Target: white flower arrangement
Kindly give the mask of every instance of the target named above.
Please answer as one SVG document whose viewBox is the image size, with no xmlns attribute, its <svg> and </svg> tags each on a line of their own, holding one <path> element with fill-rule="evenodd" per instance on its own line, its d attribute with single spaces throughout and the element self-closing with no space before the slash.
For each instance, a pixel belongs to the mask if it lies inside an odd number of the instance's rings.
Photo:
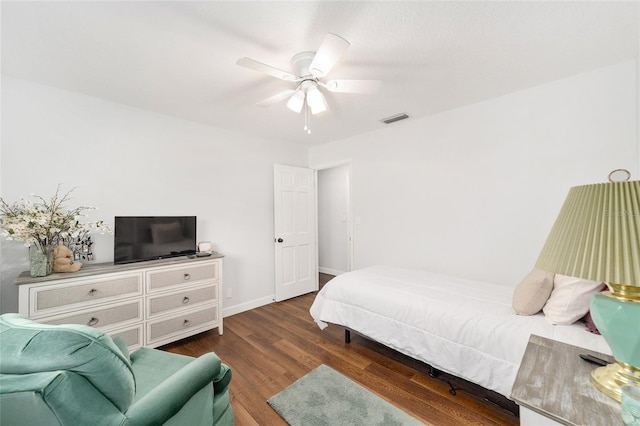
<svg viewBox="0 0 640 426">
<path fill-rule="evenodd" d="M 49 201 L 40 196 L 31 194 L 28 198 L 24 198 L 10 206 L 0 197 L 0 226 L 2 230 L 2 236 L 8 240 L 23 241 L 26 247 L 34 245 L 44 253 L 47 247 L 55 246 L 60 242 L 99 229 L 102 233 L 111 231 L 109 227 L 103 220 L 90 223 L 81 223 L 79 218 L 88 216 L 84 213 L 95 209 L 94 207 L 82 206 L 65 211 L 62 204 L 70 200 L 69 196 L 73 189 L 60 196 L 61 185 L 58 186 L 54 195 Z"/>
</svg>

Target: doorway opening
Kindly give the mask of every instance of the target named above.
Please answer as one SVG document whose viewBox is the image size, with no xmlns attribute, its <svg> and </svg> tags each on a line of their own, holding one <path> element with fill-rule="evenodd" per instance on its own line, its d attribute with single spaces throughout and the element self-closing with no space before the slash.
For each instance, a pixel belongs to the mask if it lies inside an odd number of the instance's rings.
<svg viewBox="0 0 640 426">
<path fill-rule="evenodd" d="M 316 168 L 317 172 L 317 186 L 318 268 L 319 274 L 327 274 L 319 279 L 326 281 L 326 275 L 335 276 L 352 270 L 353 261 L 353 249 L 351 199 L 351 163 L 347 161 Z"/>
</svg>

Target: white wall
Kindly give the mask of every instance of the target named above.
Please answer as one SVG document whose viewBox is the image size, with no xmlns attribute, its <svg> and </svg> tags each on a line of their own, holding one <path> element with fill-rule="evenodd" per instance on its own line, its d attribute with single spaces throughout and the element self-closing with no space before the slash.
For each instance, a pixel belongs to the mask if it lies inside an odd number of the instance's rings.
<svg viewBox="0 0 640 426">
<path fill-rule="evenodd" d="M 215 128 L 13 78 L 2 76 L 2 115 L 0 175 L 2 199 L 12 202 L 32 192 L 50 198 L 59 182 L 66 188 L 76 186 L 70 206 L 83 205 L 97 206 L 99 210 L 92 213 L 90 219 L 103 219 L 113 224 L 114 215 L 198 215 L 198 240 L 211 240 L 216 250 L 224 253 L 224 286 L 233 288 L 233 299 L 224 299 L 226 315 L 270 301 L 274 293 L 273 208 L 273 163 L 307 166 L 306 148 L 249 138 Z M 27 251 L 20 242 L 1 242 L 1 312 L 17 310 L 17 290 L 12 283 L 19 272 L 28 269 Z M 95 262 L 113 261 L 113 235 L 96 235 Z"/>
<path fill-rule="evenodd" d="M 375 264 L 415 267 L 513 285 L 532 267 L 570 186 L 604 181 L 610 169 L 628 167 L 634 179 L 640 178 L 639 108 L 638 65 L 635 60 L 422 119 L 401 121 L 378 131 L 310 149 L 307 163 L 312 167 L 351 160 L 354 226 L 354 269 Z M 225 299 L 225 315 L 269 302 L 274 292 L 273 249 L 273 163 L 307 166 L 306 148 L 248 138 L 218 129 L 24 81 L 2 75 L 0 195 L 10 202 L 30 193 L 50 196 L 58 183 L 77 187 L 73 202 L 99 207 L 91 218 L 112 221 L 114 215 L 173 214 L 196 214 L 199 219 L 198 240 L 212 240 L 216 250 L 225 253 L 225 285 L 233 288 L 233 299 Z M 28 268 L 27 251 L 20 243 L 0 242 L 0 313 L 17 310 L 17 290 L 12 283 L 19 272 Z M 96 236 L 96 262 L 112 261 L 113 236 Z"/>
<path fill-rule="evenodd" d="M 349 164 L 318 170 L 317 186 L 318 190 L 318 263 L 320 272 L 336 275 L 349 271 L 349 231 L 348 227 L 349 207 Z"/>
<path fill-rule="evenodd" d="M 402 121 L 373 132 L 309 149 L 309 166 L 344 160 L 352 160 L 352 181 L 354 228 L 354 269 L 380 264 L 426 269 L 514 286 L 532 268 L 570 186 L 606 181 L 609 171 L 618 168 L 629 168 L 634 179 L 640 179 L 640 159 L 637 61 L 630 61 L 425 118 Z"/>
</svg>

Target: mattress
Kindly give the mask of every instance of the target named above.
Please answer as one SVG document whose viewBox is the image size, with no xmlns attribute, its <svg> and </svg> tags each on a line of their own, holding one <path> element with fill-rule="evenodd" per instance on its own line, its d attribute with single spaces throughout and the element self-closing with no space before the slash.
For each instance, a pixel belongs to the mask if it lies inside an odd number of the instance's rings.
<svg viewBox="0 0 640 426">
<path fill-rule="evenodd" d="M 541 313 L 531 316 L 519 316 L 514 313 L 511 306 L 513 287 L 464 279 L 423 271 L 381 266 L 375 266 L 339 275 L 327 283 L 317 295 L 310 309 L 313 318 L 322 330 L 330 323 L 344 326 L 429 365 L 497 392 L 508 398 L 531 333 L 607 354 L 612 354 L 603 336 L 588 332 L 582 322 L 566 325 L 551 325 Z"/>
</svg>

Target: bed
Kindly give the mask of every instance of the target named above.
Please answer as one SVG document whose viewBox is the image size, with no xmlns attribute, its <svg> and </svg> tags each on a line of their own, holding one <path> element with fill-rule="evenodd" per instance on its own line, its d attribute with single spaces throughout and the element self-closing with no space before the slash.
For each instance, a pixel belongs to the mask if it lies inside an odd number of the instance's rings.
<svg viewBox="0 0 640 426">
<path fill-rule="evenodd" d="M 569 325 L 552 325 L 542 312 L 534 315 L 516 315 L 512 307 L 513 287 L 457 278 L 430 272 L 382 266 L 375 266 L 343 274 L 332 279 L 319 291 L 310 309 L 311 316 L 322 330 L 331 323 L 345 327 L 433 367 L 496 392 L 508 398 L 530 335 L 534 334 L 608 354 L 612 353 L 603 337 L 587 331 L 584 323 L 579 321 Z"/>
</svg>

